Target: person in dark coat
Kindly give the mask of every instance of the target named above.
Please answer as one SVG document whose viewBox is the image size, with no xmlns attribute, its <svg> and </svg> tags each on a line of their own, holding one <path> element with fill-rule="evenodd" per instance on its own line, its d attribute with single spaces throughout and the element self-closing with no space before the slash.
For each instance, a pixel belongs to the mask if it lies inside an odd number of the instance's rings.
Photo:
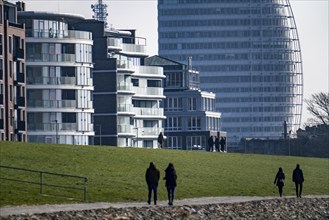
<svg viewBox="0 0 329 220">
<path fill-rule="evenodd" d="M 297 198 L 301 198 L 303 182 L 304 182 L 304 178 L 302 170 L 300 168 L 299 164 L 297 164 L 296 167 L 293 172 L 293 178 L 292 176 L 293 181 L 295 184 L 296 190 L 296 194 Z M 298 190 L 299 187 L 299 192 Z"/>
<path fill-rule="evenodd" d="M 159 147 L 162 148 L 163 148 L 164 137 L 163 136 L 162 132 L 160 132 L 160 133 L 157 140 L 158 140 Z"/>
<path fill-rule="evenodd" d="M 280 167 L 275 177 L 274 184 L 276 184 L 278 187 L 280 197 L 282 197 L 284 183 L 285 177 L 285 175 L 282 168 Z"/>
<path fill-rule="evenodd" d="M 215 142 L 215 146 L 216 152 L 220 152 L 219 146 L 220 148 L 220 142 L 218 137 L 216 137 Z"/>
<path fill-rule="evenodd" d="M 152 192 L 153 190 L 154 201 L 154 205 L 156 205 L 157 199 L 157 194 L 158 182 L 160 177 L 160 173 L 158 169 L 155 166 L 153 162 L 151 162 L 148 169 L 146 171 L 145 177 L 148 187 L 148 204 L 151 204 L 151 198 Z"/>
<path fill-rule="evenodd" d="M 213 147 L 214 143 L 213 138 L 211 135 L 208 140 L 208 144 L 209 150 L 211 153 L 213 151 Z"/>
<path fill-rule="evenodd" d="M 168 194 L 168 198 L 169 202 L 168 203 L 169 205 L 173 205 L 174 195 L 176 185 L 177 187 L 176 179 L 177 181 L 177 177 L 175 169 L 173 164 L 171 163 L 169 163 L 169 164 L 165 171 L 165 175 L 164 179 L 166 180 L 165 186 L 166 185 L 167 190 Z"/>
<path fill-rule="evenodd" d="M 220 144 L 222 153 L 223 151 L 224 153 L 225 149 L 226 141 L 223 136 L 222 138 L 221 136 Z"/>
</svg>

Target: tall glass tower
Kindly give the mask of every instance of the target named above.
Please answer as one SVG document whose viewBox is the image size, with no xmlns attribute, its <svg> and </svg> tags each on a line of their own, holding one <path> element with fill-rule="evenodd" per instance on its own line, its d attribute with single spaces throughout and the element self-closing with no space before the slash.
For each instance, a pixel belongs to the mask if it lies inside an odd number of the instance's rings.
<svg viewBox="0 0 329 220">
<path fill-rule="evenodd" d="M 300 126 L 301 118 L 303 89 L 301 52 L 297 30 L 292 10 L 288 0 L 158 0 L 158 17 L 159 55 L 180 62 L 185 62 L 192 56 L 194 67 L 200 71 L 200 88 L 216 93 L 216 110 L 222 113 L 222 130 L 227 131 L 230 142 L 236 142 L 241 138 L 279 138 L 290 131 L 295 131 Z M 284 121 L 287 125 L 287 129 L 284 129 Z"/>
</svg>

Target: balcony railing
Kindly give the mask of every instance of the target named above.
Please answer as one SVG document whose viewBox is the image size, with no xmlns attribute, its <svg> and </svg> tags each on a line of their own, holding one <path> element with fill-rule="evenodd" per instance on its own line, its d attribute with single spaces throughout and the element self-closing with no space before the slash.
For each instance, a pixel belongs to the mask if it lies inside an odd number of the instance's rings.
<svg viewBox="0 0 329 220">
<path fill-rule="evenodd" d="M 120 112 L 132 112 L 133 110 L 133 105 L 131 104 L 118 104 L 117 107 L 117 111 Z"/>
<path fill-rule="evenodd" d="M 139 66 L 135 67 L 136 70 L 136 74 L 141 74 L 158 75 L 163 75 L 163 68 L 159 67 L 149 66 Z"/>
<path fill-rule="evenodd" d="M 48 108 L 76 108 L 77 106 L 77 101 L 75 100 L 28 100 L 28 105 L 26 106 L 31 107 Z"/>
<path fill-rule="evenodd" d="M 136 96 L 140 95 L 155 96 L 163 96 L 163 88 L 153 87 L 133 87 L 133 91 L 137 94 L 135 94 Z"/>
<path fill-rule="evenodd" d="M 130 44 L 122 44 L 122 51 L 125 52 L 131 53 L 146 54 L 146 46 L 142 45 Z"/>
<path fill-rule="evenodd" d="M 117 60 L 117 69 L 133 69 L 133 63 L 131 61 L 125 60 Z"/>
<path fill-rule="evenodd" d="M 133 110 L 134 108 L 134 112 L 137 116 L 138 115 L 148 116 L 146 115 L 154 116 L 163 116 L 164 114 L 164 112 L 162 108 L 140 108 L 134 107 Z"/>
<path fill-rule="evenodd" d="M 45 54 L 29 53 L 27 57 L 27 61 L 30 62 L 74 62 L 76 61 L 76 57 L 75 54 Z"/>
<path fill-rule="evenodd" d="M 68 30 L 70 31 L 59 30 L 61 31 L 43 30 L 26 30 L 26 35 L 27 37 L 40 38 L 57 38 L 62 39 L 60 38 L 77 39 L 83 39 L 92 40 L 92 33 L 84 31 Z"/>
<path fill-rule="evenodd" d="M 132 91 L 132 84 L 130 83 L 121 83 L 117 84 L 117 90 Z"/>
<path fill-rule="evenodd" d="M 76 77 L 28 77 L 27 80 L 28 80 L 28 84 L 33 85 L 76 85 Z"/>
<path fill-rule="evenodd" d="M 121 50 L 122 48 L 122 41 L 120 39 L 114 38 L 108 38 L 107 40 L 107 44 L 109 48 L 110 49 L 114 49 Z"/>
<path fill-rule="evenodd" d="M 117 125 L 117 132 L 120 133 L 132 133 L 132 126 L 130 125 Z"/>
<path fill-rule="evenodd" d="M 31 122 L 27 124 L 28 126 L 28 130 L 31 131 L 68 131 L 75 131 L 77 130 L 77 126 L 76 123 L 54 123 L 56 122 L 50 123 L 37 123 L 39 124 L 31 123 Z"/>
<path fill-rule="evenodd" d="M 146 136 L 150 136 L 150 135 L 154 136 L 158 136 L 160 132 L 164 133 L 164 129 L 162 128 L 153 127 L 149 128 L 150 127 L 140 127 L 137 129 L 138 128 L 133 128 L 138 131 L 138 137 Z M 137 135 L 137 134 L 136 130 L 134 133 Z"/>
</svg>

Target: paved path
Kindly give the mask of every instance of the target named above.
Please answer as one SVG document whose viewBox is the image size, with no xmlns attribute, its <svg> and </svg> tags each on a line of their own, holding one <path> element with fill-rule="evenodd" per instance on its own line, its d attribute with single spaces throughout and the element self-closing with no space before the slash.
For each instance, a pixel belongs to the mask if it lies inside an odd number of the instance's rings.
<svg viewBox="0 0 329 220">
<path fill-rule="evenodd" d="M 72 204 L 50 205 L 45 205 L 23 206 L 8 206 L 0 207 L 0 216 L 19 215 L 26 214 L 49 213 L 63 211 L 76 211 L 96 209 L 105 209 L 111 207 L 117 208 L 136 207 L 141 207 L 150 206 L 146 202 L 124 203 L 115 203 L 100 202 L 96 203 L 86 203 Z M 254 197 L 232 196 L 227 197 L 211 197 L 197 198 L 177 200 L 174 201 L 174 205 L 198 205 L 209 204 L 232 203 L 253 201 L 274 199 L 278 199 L 280 197 Z M 329 195 L 321 195 L 319 196 L 305 196 L 305 198 L 329 198 Z M 168 206 L 167 201 L 159 201 L 157 206 Z M 295 198 L 292 196 L 282 197 L 285 198 Z"/>
</svg>

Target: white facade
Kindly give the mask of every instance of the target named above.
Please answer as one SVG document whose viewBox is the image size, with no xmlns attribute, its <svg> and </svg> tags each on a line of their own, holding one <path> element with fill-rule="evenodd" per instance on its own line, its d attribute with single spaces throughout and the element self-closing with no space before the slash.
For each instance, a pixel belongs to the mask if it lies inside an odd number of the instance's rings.
<svg viewBox="0 0 329 220">
<path fill-rule="evenodd" d="M 92 115 L 94 112 L 92 98 L 93 87 L 92 70 L 93 66 L 92 55 L 92 47 L 93 43 L 91 33 L 80 31 L 69 30 L 68 27 L 67 19 L 75 19 L 79 20 L 82 18 L 62 14 L 40 13 L 34 12 L 29 18 L 30 12 L 21 12 L 18 17 L 25 23 L 27 35 L 26 39 L 27 75 L 27 98 L 28 142 L 35 142 L 83 145 L 88 145 L 90 137 L 94 135 L 94 130 L 92 122 Z"/>
</svg>

